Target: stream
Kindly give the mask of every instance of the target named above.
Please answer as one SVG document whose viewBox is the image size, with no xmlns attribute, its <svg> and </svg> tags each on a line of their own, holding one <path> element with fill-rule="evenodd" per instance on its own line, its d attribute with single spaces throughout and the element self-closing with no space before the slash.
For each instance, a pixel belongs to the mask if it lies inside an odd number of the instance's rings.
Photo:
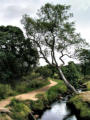
<svg viewBox="0 0 90 120">
<path fill-rule="evenodd" d="M 79 120 L 77 119 L 75 114 L 72 114 L 71 109 L 67 107 L 69 106 L 66 105 L 67 100 L 61 100 L 56 102 L 55 102 L 51 105 L 51 109 L 45 110 L 42 115 L 38 120 Z"/>
</svg>

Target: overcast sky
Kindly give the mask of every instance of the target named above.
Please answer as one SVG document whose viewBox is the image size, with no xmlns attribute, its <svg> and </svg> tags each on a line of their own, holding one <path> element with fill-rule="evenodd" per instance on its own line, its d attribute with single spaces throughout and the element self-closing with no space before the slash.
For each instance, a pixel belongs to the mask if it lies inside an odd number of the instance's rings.
<svg viewBox="0 0 90 120">
<path fill-rule="evenodd" d="M 35 16 L 36 12 L 37 12 L 37 8 L 38 9 L 43 5 L 48 2 L 51 3 L 56 4 L 58 3 L 62 4 L 71 5 L 71 13 L 72 11 L 74 15 L 73 20 L 75 21 L 76 25 L 76 30 L 82 34 L 80 35 L 84 38 L 90 43 L 89 40 L 90 42 L 90 0 L 0 0 L 0 25 L 14 25 L 22 27 L 21 23 L 20 25 L 20 21 L 21 19 L 23 14 L 29 14 L 31 16 Z"/>
<path fill-rule="evenodd" d="M 75 27 L 76 27 L 77 32 L 80 32 L 82 37 L 86 39 L 86 41 L 90 43 L 90 0 L 0 0 L 0 25 L 11 25 L 18 26 L 22 28 L 23 28 L 20 22 L 20 21 L 22 17 L 22 15 L 27 14 L 31 16 L 31 17 L 35 17 L 35 15 L 38 9 L 43 5 L 48 2 L 50 3 L 57 4 L 57 3 L 62 4 L 71 5 L 71 11 L 74 15 L 73 19 L 76 25 Z"/>
</svg>

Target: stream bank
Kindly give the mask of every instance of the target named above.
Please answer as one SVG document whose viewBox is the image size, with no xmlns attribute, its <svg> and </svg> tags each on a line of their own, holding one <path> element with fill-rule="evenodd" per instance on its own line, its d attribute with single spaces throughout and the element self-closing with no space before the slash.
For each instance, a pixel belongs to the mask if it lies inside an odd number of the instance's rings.
<svg viewBox="0 0 90 120">
<path fill-rule="evenodd" d="M 67 99 L 65 98 L 61 100 L 57 100 L 59 101 L 53 103 L 52 105 L 51 103 L 51 108 L 44 111 L 40 118 L 37 120 L 80 120 L 78 119 L 77 118 L 76 116 L 72 111 L 67 105 Z"/>
</svg>

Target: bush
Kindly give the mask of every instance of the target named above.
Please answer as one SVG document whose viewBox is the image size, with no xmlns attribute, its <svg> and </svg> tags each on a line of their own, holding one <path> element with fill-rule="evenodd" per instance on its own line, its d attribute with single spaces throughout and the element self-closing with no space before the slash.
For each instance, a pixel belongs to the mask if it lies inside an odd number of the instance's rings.
<svg viewBox="0 0 90 120">
<path fill-rule="evenodd" d="M 49 84 L 48 79 L 45 79 L 38 74 L 38 73 L 33 72 L 25 76 L 22 76 L 24 77 L 20 80 L 23 82 L 19 82 L 14 86 L 16 86 L 15 89 L 17 93 L 22 93 L 34 90 L 35 89 L 39 88 L 45 85 Z"/>
<path fill-rule="evenodd" d="M 79 88 L 79 84 L 80 74 L 77 69 L 75 64 L 73 62 L 69 62 L 69 65 L 67 66 L 62 67 L 62 69 L 64 73 L 64 74 L 68 80 L 75 88 Z"/>
<path fill-rule="evenodd" d="M 37 78 L 41 76 L 40 75 L 39 73 L 32 72 L 27 75 L 22 77 L 22 81 L 27 81 L 27 82 Z"/>
<path fill-rule="evenodd" d="M 30 111 L 29 107 L 22 102 L 15 99 L 13 99 L 10 105 L 12 113 L 12 118 L 15 120 L 28 120 L 28 114 L 32 111 Z"/>
<path fill-rule="evenodd" d="M 44 109 L 45 108 L 44 104 L 42 100 L 39 100 L 35 101 L 31 101 L 30 104 L 31 109 L 35 111 L 40 111 Z"/>
<path fill-rule="evenodd" d="M 36 69 L 37 74 L 38 73 L 45 78 L 50 77 L 52 77 L 52 73 L 53 74 L 51 69 L 49 68 L 47 67 L 49 66 L 42 66 L 44 67 L 40 67 Z"/>
<path fill-rule="evenodd" d="M 0 99 L 3 99 L 14 94 L 14 91 L 12 90 L 10 85 L 6 84 L 7 85 L 1 84 L 0 85 Z"/>
<path fill-rule="evenodd" d="M 27 92 L 27 83 L 25 82 L 21 82 L 15 86 L 15 91 L 18 93 L 22 93 Z"/>
</svg>

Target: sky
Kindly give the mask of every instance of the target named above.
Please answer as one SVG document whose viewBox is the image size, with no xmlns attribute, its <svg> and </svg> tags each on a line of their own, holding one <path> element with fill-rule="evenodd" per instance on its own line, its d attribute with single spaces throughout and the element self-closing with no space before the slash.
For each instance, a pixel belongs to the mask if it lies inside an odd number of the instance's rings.
<svg viewBox="0 0 90 120">
<path fill-rule="evenodd" d="M 35 18 L 36 17 L 36 13 L 38 9 L 40 9 L 41 6 L 48 2 L 54 4 L 60 3 L 59 4 L 71 5 L 71 8 L 70 13 L 71 11 L 74 15 L 73 20 L 75 23 L 75 25 L 76 31 L 80 33 L 82 38 L 86 39 L 86 41 L 90 43 L 90 0 L 0 0 L 0 25 L 11 25 L 20 27 L 22 29 L 23 27 L 20 22 L 23 15 L 26 14 L 30 15 L 30 16 Z"/>
</svg>

